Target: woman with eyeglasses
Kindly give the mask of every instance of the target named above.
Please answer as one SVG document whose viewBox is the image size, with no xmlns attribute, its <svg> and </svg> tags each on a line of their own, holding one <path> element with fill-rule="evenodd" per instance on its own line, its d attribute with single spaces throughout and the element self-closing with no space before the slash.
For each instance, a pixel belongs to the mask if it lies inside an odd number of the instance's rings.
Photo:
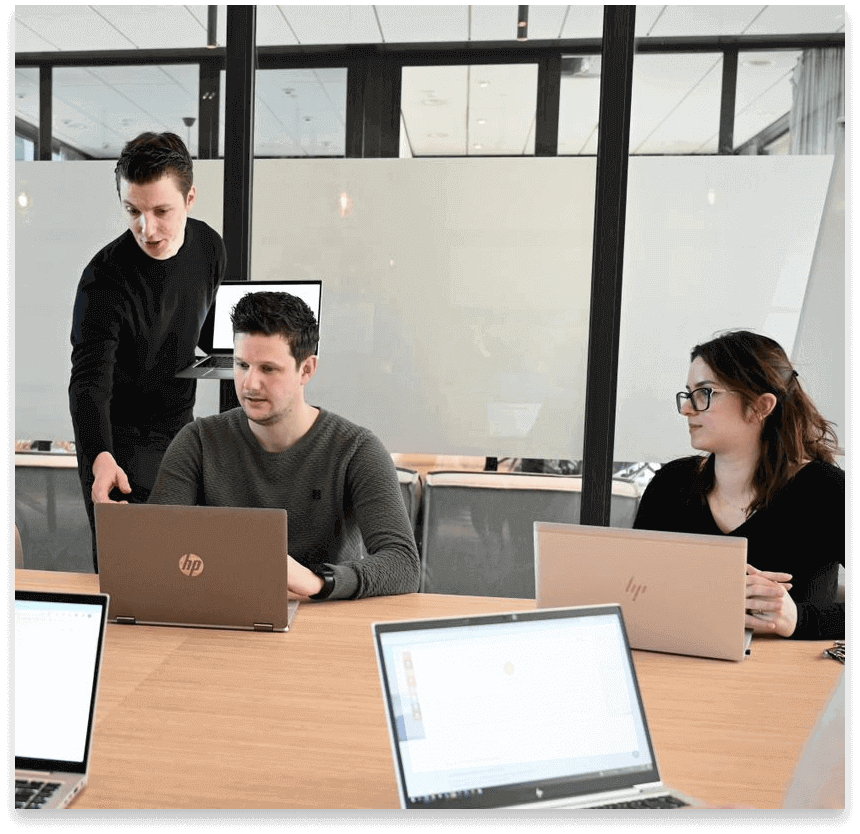
<svg viewBox="0 0 860 834">
<path fill-rule="evenodd" d="M 760 633 L 775 633 L 788 638 L 844 639 L 844 602 L 835 601 L 839 566 L 845 562 L 844 473 L 833 461 L 838 450 L 836 435 L 805 392 L 784 350 L 773 339 L 746 331 L 732 331 L 693 348 L 686 390 L 675 395 L 678 411 L 686 418 L 693 448 L 705 453 L 672 461 L 659 469 L 642 496 L 634 528 L 743 537 L 747 539 L 747 601 L 746 627 Z"/>
</svg>

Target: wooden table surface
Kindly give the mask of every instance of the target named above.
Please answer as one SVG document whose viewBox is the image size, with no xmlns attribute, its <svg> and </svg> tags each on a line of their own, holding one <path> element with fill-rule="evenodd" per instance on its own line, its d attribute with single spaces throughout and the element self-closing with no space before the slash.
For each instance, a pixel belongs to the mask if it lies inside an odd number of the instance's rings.
<svg viewBox="0 0 860 834">
<path fill-rule="evenodd" d="M 93 746 L 90 783 L 73 807 L 78 809 L 207 808 L 385 809 L 398 807 L 395 776 L 371 632 L 372 622 L 534 608 L 534 601 L 476 597 L 412 594 L 359 600 L 301 604 L 290 632 L 282 634 L 145 626 L 108 626 Z M 740 663 L 634 651 L 636 668 L 663 780 L 709 804 L 778 809 L 800 752 L 843 667 L 821 653 L 832 641 L 792 641 L 762 637 L 753 641 L 753 655 Z M 16 588 L 97 592 L 97 575 L 16 570 Z"/>
</svg>

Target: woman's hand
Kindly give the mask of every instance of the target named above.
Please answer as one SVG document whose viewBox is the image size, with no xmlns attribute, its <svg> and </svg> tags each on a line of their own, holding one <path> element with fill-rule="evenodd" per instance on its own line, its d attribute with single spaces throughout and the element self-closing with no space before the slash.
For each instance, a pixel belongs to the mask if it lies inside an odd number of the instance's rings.
<svg viewBox="0 0 860 834">
<path fill-rule="evenodd" d="M 794 633 L 797 623 L 797 608 L 788 591 L 791 587 L 791 575 L 786 573 L 761 571 L 747 564 L 746 595 L 746 610 L 745 627 L 759 633 L 774 633 L 784 637 L 789 637 Z"/>
</svg>

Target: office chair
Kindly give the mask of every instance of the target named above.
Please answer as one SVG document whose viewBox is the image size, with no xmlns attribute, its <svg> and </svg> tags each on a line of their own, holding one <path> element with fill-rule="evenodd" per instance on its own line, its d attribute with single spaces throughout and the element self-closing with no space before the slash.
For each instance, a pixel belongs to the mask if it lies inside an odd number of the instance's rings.
<svg viewBox="0 0 860 834">
<path fill-rule="evenodd" d="M 79 572 L 93 572 L 91 533 L 78 476 L 76 459 L 73 455 L 20 453 L 15 455 L 15 523 L 19 532 L 28 567 L 34 569 Z"/>
<path fill-rule="evenodd" d="M 466 472 L 429 472 L 423 488 L 421 553 L 422 575 L 420 588 L 421 592 L 524 598 L 534 598 L 534 558 L 533 525 L 535 520 L 575 523 L 579 521 L 581 497 L 579 480 L 563 476 L 524 473 Z"/>
<path fill-rule="evenodd" d="M 415 470 L 397 466 L 396 468 L 403 497 L 411 525 L 414 533 L 418 520 L 421 490 L 420 479 L 419 473 Z"/>
</svg>

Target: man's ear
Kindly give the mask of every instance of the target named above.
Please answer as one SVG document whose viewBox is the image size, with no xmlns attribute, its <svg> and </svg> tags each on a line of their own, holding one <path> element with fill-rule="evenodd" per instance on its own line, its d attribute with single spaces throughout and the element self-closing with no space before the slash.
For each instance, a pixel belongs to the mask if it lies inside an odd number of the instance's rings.
<svg viewBox="0 0 860 834">
<path fill-rule="evenodd" d="M 318 366 L 318 357 L 315 355 L 311 355 L 301 363 L 301 383 L 305 386 L 315 374 Z"/>
<path fill-rule="evenodd" d="M 192 185 L 187 195 L 186 200 L 186 211 L 190 211 L 195 203 L 197 194 L 196 187 L 195 185 Z"/>
</svg>

